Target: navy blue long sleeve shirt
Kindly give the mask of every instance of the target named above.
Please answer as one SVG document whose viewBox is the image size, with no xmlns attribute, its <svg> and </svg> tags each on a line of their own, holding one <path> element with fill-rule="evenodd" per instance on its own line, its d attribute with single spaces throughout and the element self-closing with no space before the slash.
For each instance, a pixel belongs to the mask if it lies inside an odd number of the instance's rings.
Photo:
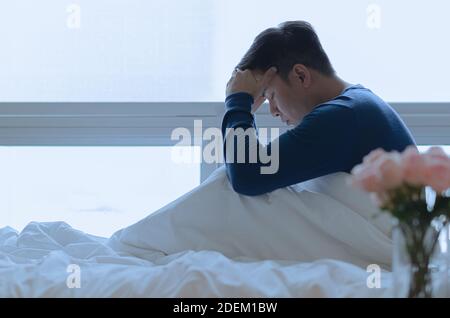
<svg viewBox="0 0 450 318">
<path fill-rule="evenodd" d="M 337 97 L 315 107 L 298 125 L 279 136 L 274 142 L 278 142 L 279 164 L 277 173 L 261 174 L 261 166 L 268 166 L 268 162 L 264 164 L 258 155 L 256 162 L 250 162 L 248 154 L 251 146 L 248 137 L 241 146 L 246 149 L 238 149 L 237 136 L 234 145 L 235 156 L 233 163 L 227 156 L 227 128 L 240 128 L 245 129 L 254 128 L 253 135 L 256 139 L 257 147 L 264 147 L 270 157 L 273 142 L 264 146 L 257 141 L 257 130 L 251 108 L 254 101 L 251 95 L 243 92 L 235 93 L 228 96 L 225 101 L 226 110 L 222 123 L 222 131 L 224 138 L 224 151 L 227 174 L 231 184 L 236 192 L 246 195 L 260 195 L 277 189 L 335 172 L 345 172 L 350 173 L 351 169 L 362 161 L 363 157 L 373 150 L 380 147 L 387 151 L 395 150 L 402 151 L 409 145 L 415 145 L 415 141 L 407 127 L 395 111 L 385 102 L 371 91 L 359 84 L 348 87 Z M 245 151 L 245 163 L 236 162 L 236 151 Z"/>
</svg>

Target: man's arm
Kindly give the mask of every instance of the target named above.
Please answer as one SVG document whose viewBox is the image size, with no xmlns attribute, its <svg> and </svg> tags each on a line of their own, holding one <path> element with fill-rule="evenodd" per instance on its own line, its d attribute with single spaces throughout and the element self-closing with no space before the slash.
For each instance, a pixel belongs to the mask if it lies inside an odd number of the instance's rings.
<svg viewBox="0 0 450 318">
<path fill-rule="evenodd" d="M 260 195 L 287 186 L 334 172 L 343 171 L 348 171 L 359 162 L 356 123 L 353 110 L 345 107 L 333 105 L 320 105 L 304 118 L 301 124 L 283 134 L 265 147 L 257 141 L 255 122 L 250 110 L 254 98 L 249 94 L 240 92 L 229 95 L 226 99 L 226 111 L 222 123 L 222 130 L 225 146 L 224 151 L 227 173 L 230 182 L 236 192 L 246 195 Z M 234 158 L 227 157 L 227 141 L 226 129 L 253 129 L 253 131 L 241 146 L 246 149 L 238 149 L 238 138 L 234 135 Z M 267 166 L 271 163 L 262 163 L 259 153 L 261 146 L 272 160 L 278 160 L 279 167 L 278 171 L 272 174 L 261 174 L 261 167 Z M 245 151 L 245 163 L 236 162 L 238 151 Z M 257 151 L 257 161 L 253 163 L 249 162 L 249 151 Z M 232 158 L 234 162 L 228 162 Z M 256 144 L 256 148 L 251 146 Z M 273 146 L 277 143 L 278 147 Z"/>
</svg>

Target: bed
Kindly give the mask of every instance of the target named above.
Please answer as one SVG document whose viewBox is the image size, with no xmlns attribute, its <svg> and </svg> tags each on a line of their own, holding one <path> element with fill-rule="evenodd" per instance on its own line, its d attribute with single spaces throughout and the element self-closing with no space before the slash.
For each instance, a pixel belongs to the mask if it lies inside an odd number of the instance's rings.
<svg viewBox="0 0 450 318">
<path fill-rule="evenodd" d="M 227 179 L 225 170 L 222 166 L 198 187 L 140 221 L 120 230 L 109 238 L 97 237 L 78 230 L 63 222 L 30 222 L 20 233 L 11 227 L 0 228 L 0 297 L 392 297 L 390 220 L 386 216 L 374 217 L 380 212 L 370 201 L 367 195 L 347 185 L 347 174 L 340 173 L 329 175 L 255 197 L 242 196 L 233 191 Z M 373 266 L 380 269 L 380 284 L 371 284 Z"/>
</svg>

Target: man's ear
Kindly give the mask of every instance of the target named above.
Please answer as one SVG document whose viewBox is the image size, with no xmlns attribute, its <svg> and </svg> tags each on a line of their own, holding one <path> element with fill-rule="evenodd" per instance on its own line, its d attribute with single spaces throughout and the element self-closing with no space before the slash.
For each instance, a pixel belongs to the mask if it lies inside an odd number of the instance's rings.
<svg viewBox="0 0 450 318">
<path fill-rule="evenodd" d="M 300 81 L 302 86 L 303 86 L 306 88 L 310 86 L 311 80 L 311 74 L 309 70 L 305 65 L 301 64 L 295 64 L 293 67 L 294 76 L 298 78 Z"/>
</svg>

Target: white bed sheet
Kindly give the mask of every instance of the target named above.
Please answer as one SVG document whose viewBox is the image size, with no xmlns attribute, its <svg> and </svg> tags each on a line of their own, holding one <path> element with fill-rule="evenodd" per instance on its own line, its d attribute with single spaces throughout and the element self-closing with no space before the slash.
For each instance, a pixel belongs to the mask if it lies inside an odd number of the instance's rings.
<svg viewBox="0 0 450 318">
<path fill-rule="evenodd" d="M 222 166 L 197 188 L 140 221 L 117 232 L 109 239 L 96 237 L 74 229 L 64 222 L 41 223 L 31 222 L 20 234 L 8 227 L 0 229 L 0 297 L 377 297 L 390 295 L 390 273 L 383 270 L 381 288 L 368 288 L 366 266 L 374 263 L 388 270 L 391 260 L 391 243 L 387 219 L 373 219 L 378 210 L 371 205 L 368 196 L 348 187 L 345 174 L 333 174 L 257 197 L 245 197 L 234 192 L 227 179 L 225 170 Z M 65 282 L 72 273 L 66 271 L 71 263 L 80 267 L 81 288 L 69 288 Z"/>
<path fill-rule="evenodd" d="M 20 234 L 10 228 L 0 229 L 0 297 L 7 297 L 381 297 L 390 296 L 390 273 L 382 272 L 381 288 L 369 289 L 366 283 L 369 274 L 364 269 L 345 262 L 328 259 L 319 260 L 312 262 L 278 261 L 269 260 L 258 261 L 241 258 L 231 259 L 216 251 L 186 251 L 159 258 L 153 262 L 133 257 L 120 255 L 105 244 L 105 239 L 94 237 L 74 229 L 62 221 L 51 223 L 30 223 Z M 66 281 L 73 272 L 67 273 L 69 264 L 77 264 L 80 269 L 80 288 L 69 288 Z"/>
</svg>

